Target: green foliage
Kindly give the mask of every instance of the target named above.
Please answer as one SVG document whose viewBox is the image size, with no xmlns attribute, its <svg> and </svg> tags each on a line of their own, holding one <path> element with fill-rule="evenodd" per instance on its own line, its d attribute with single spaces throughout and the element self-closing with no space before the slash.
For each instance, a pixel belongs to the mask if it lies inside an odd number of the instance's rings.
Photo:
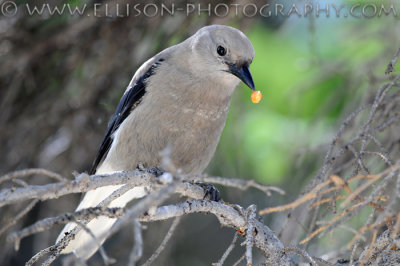
<svg viewBox="0 0 400 266">
<path fill-rule="evenodd" d="M 344 112 L 348 110 L 346 104 L 362 98 L 368 88 L 363 82 L 353 82 L 364 78 L 367 72 L 382 73 L 387 61 L 377 61 L 377 57 L 383 53 L 385 39 L 376 37 L 381 29 L 393 18 L 381 18 L 369 23 L 372 27 L 360 29 L 363 21 L 354 19 L 319 19 L 315 21 L 303 18 L 288 20 L 280 30 L 271 30 L 261 23 L 252 28 L 248 35 L 254 45 L 256 56 L 250 68 L 256 87 L 263 95 L 262 101 L 255 106 L 250 100 L 251 91 L 242 84 L 234 98 L 226 126 L 214 161 L 210 168 L 220 174 L 252 178 L 265 183 L 276 184 L 288 178 L 292 178 L 293 168 L 298 150 L 307 147 L 314 147 L 329 141 Z M 218 169 L 220 164 L 234 168 L 223 173 Z M 309 175 L 316 169 L 309 169 Z M 364 64 L 373 60 L 374 64 Z"/>
</svg>

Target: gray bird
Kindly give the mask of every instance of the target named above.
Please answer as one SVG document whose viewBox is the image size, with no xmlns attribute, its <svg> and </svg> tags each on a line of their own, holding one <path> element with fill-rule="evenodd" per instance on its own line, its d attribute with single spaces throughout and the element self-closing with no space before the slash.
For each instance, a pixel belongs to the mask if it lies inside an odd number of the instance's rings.
<svg viewBox="0 0 400 266">
<path fill-rule="evenodd" d="M 192 36 L 181 43 L 165 49 L 147 61 L 137 70 L 112 117 L 90 174 L 102 174 L 123 171 L 135 170 L 138 165 L 161 167 L 160 151 L 170 146 L 170 158 L 174 166 L 186 174 L 199 174 L 207 167 L 214 153 L 225 123 L 234 90 L 241 80 L 254 91 L 254 85 L 249 68 L 255 54 L 252 44 L 242 32 L 234 28 L 220 25 L 202 27 Z M 87 261 L 96 251 L 98 246 L 91 236 L 82 229 L 62 252 L 65 253 L 73 252 L 79 257 Z M 121 186 L 106 186 L 87 192 L 76 210 L 95 206 Z M 113 226 L 116 219 L 100 217 L 90 221 L 87 226 L 102 244 L 106 239 L 98 239 Z M 112 202 L 108 207 L 124 207 L 130 200 L 146 196 L 146 189 L 138 186 Z M 64 227 L 57 240 L 58 241 L 77 225 L 71 222 Z"/>
</svg>

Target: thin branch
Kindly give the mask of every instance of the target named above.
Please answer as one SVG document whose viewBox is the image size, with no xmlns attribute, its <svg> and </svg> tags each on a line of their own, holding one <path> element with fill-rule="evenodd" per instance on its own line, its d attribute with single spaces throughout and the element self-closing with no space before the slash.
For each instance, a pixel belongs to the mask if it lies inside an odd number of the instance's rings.
<svg viewBox="0 0 400 266">
<path fill-rule="evenodd" d="M 364 151 L 363 154 L 366 154 L 373 155 L 383 160 L 388 166 L 392 166 L 393 165 L 389 158 L 388 158 L 383 154 L 380 152 L 374 152 L 368 151 Z"/>
<path fill-rule="evenodd" d="M 385 163 L 387 160 L 387 164 L 390 166 L 394 165 L 393 164 L 392 160 L 390 158 L 389 153 L 385 148 L 383 145 L 375 136 L 368 134 L 368 136 L 376 145 L 381 151 L 383 157 L 385 158 Z"/>
<path fill-rule="evenodd" d="M 290 209 L 292 209 L 313 199 L 317 197 L 319 192 L 325 187 L 331 184 L 331 180 L 326 180 L 326 181 L 314 187 L 311 191 L 299 198 L 295 201 L 291 203 L 282 206 L 274 207 L 267 208 L 259 211 L 259 215 L 263 215 L 268 214 L 274 212 L 281 212 Z"/>
<path fill-rule="evenodd" d="M 176 217 L 173 222 L 171 226 L 168 231 L 159 247 L 156 250 L 151 256 L 142 266 L 148 266 L 152 264 L 158 257 L 165 248 L 170 239 L 178 226 L 180 222 L 182 217 Z"/>
<path fill-rule="evenodd" d="M 68 182 L 70 181 L 59 174 L 45 169 L 39 168 L 33 168 L 31 169 L 27 169 L 15 171 L 4 175 L 0 177 L 0 184 L 4 183 L 6 181 L 21 177 L 27 177 L 33 175 L 43 175 L 51 178 L 57 180 L 55 181 L 64 182 Z"/>
<path fill-rule="evenodd" d="M 233 207 L 227 204 L 204 200 L 189 200 L 177 204 L 159 207 L 151 214 L 147 214 L 140 217 L 140 220 L 146 222 L 169 219 L 170 218 L 185 215 L 192 213 L 211 213 L 217 216 L 222 226 L 230 227 L 235 229 L 246 228 L 247 222 L 246 215 L 238 211 Z M 254 228 L 258 231 L 254 238 L 254 245 L 266 254 L 267 257 L 274 259 L 273 263 L 279 263 L 285 265 L 288 263 L 288 258 L 279 251 L 283 249 L 283 245 L 280 241 L 270 229 L 262 223 L 256 220 Z"/>
<path fill-rule="evenodd" d="M 13 178 L 11 181 L 16 184 L 21 186 L 22 187 L 28 187 L 29 185 L 29 184 L 21 179 Z"/>
<path fill-rule="evenodd" d="M 247 190 L 247 189 L 252 187 L 258 189 L 262 191 L 269 196 L 271 196 L 271 191 L 276 192 L 282 195 L 285 195 L 285 191 L 277 187 L 273 186 L 267 186 L 259 183 L 251 179 L 228 178 L 220 177 L 201 176 L 201 181 L 203 181 L 209 183 L 218 184 L 229 187 L 233 187 L 242 190 Z"/>
<path fill-rule="evenodd" d="M 55 248 L 55 245 L 54 245 L 42 250 L 36 254 L 27 262 L 26 262 L 25 266 L 31 266 L 42 257 L 49 253 L 53 252 Z"/>
<path fill-rule="evenodd" d="M 357 241 L 355 242 L 353 247 L 352 250 L 351 254 L 350 259 L 349 265 L 353 265 L 355 256 L 355 254 L 360 243 L 359 240 L 355 240 Z"/>
<path fill-rule="evenodd" d="M 238 238 L 239 233 L 238 235 L 237 231 L 234 235 L 233 240 L 232 239 L 231 243 L 226 250 L 219 261 L 217 263 L 213 263 L 213 266 L 222 266 L 225 261 L 234 248 Z"/>
<path fill-rule="evenodd" d="M 102 245 L 98 239 L 88 227 L 83 223 L 79 221 L 74 219 L 74 222 L 80 226 L 78 227 L 80 227 L 92 237 L 92 239 L 96 244 L 98 248 L 105 265 L 107 266 L 112 264 L 116 262 L 116 260 L 112 258 L 109 257 L 106 253 Z M 50 265 L 51 261 L 50 262 L 48 265 Z M 44 263 L 43 265 L 45 265 Z"/>
<path fill-rule="evenodd" d="M 353 154 L 356 159 L 357 165 L 358 163 L 358 168 L 362 169 L 365 174 L 369 174 L 370 171 L 368 170 L 363 161 L 361 156 L 363 155 L 357 151 L 353 146 L 353 145 L 348 144 L 347 146 L 348 148 Z M 352 175 L 357 175 L 358 173 L 358 171 L 355 172 L 354 171 Z"/>
<path fill-rule="evenodd" d="M 284 252 L 290 253 L 294 253 L 299 255 L 304 258 L 308 260 L 310 264 L 314 266 L 318 266 L 317 262 L 315 261 L 313 257 L 312 257 L 304 250 L 293 247 L 289 247 L 284 249 Z M 330 265 L 329 263 L 326 264 Z"/>
<path fill-rule="evenodd" d="M 30 199 L 36 199 L 45 200 L 57 198 L 68 194 L 85 192 L 100 187 L 111 185 L 130 185 L 130 187 L 140 187 L 155 186 L 160 183 L 163 184 L 164 175 L 157 177 L 145 171 L 136 170 L 128 172 L 116 172 L 111 174 L 99 175 L 94 175 L 90 176 L 84 173 L 77 176 L 74 180 L 67 183 L 60 182 L 41 186 L 30 186 L 23 188 L 5 189 L 0 192 L 0 207 L 24 201 Z M 242 189 L 247 184 L 248 187 L 256 187 L 264 191 L 268 194 L 271 191 L 275 191 L 281 194 L 285 192 L 276 187 L 264 186 L 250 180 L 240 180 L 237 182 L 230 178 L 219 178 L 207 177 L 207 180 L 213 180 L 221 183 Z M 204 191 L 201 187 L 186 183 L 177 184 L 177 193 L 186 196 L 200 198 L 204 197 Z M 191 179 L 200 180 L 203 178 L 197 175 L 186 175 L 174 177 L 181 180 L 187 180 Z M 244 186 L 240 187 L 240 183 Z M 126 187 L 124 190 L 130 188 Z"/>
<path fill-rule="evenodd" d="M 335 160 L 336 160 L 337 156 L 332 156 L 333 151 L 338 141 L 342 135 L 345 129 L 349 126 L 352 121 L 357 115 L 371 106 L 371 105 L 368 104 L 360 107 L 349 115 L 346 118 L 340 126 L 335 135 L 333 139 L 325 156 L 323 165 L 321 169 L 314 178 L 313 180 L 315 180 L 312 185 L 318 184 L 324 179 L 328 171 L 328 170 L 332 165 Z"/>
<path fill-rule="evenodd" d="M 252 265 L 253 263 L 252 248 L 254 240 L 254 234 L 258 234 L 255 230 L 256 205 L 250 205 L 247 210 L 248 214 L 247 223 L 248 223 L 248 227 L 246 237 L 246 255 L 247 265 Z"/>
<path fill-rule="evenodd" d="M 18 214 L 7 224 L 2 228 L 0 230 L 0 236 L 10 227 L 15 224 L 31 210 L 33 209 L 35 205 L 40 201 L 38 200 L 34 200 L 31 202 Z"/>
<path fill-rule="evenodd" d="M 131 172 L 117 172 L 106 175 L 94 175 L 90 176 L 83 173 L 76 177 L 75 180 L 71 181 L 66 184 L 63 182 L 56 183 L 39 186 L 30 186 L 25 188 L 7 189 L 0 191 L 0 207 L 6 205 L 18 203 L 30 199 L 37 199 L 44 200 L 57 198 L 64 195 L 76 193 L 86 192 L 102 186 L 115 185 L 131 184 L 138 187 L 143 186 L 147 186 L 154 183 L 154 176 L 152 174 L 140 171 L 133 171 Z"/>
<path fill-rule="evenodd" d="M 143 245 L 142 226 L 138 219 L 134 219 L 133 222 L 133 226 L 134 244 L 131 253 L 130 253 L 128 265 L 130 266 L 134 266 L 141 258 L 143 254 Z"/>
<path fill-rule="evenodd" d="M 165 200 L 171 195 L 175 188 L 175 183 L 172 183 L 161 189 L 152 193 L 140 201 L 132 207 L 130 209 L 126 210 L 124 215 L 115 223 L 111 229 L 98 237 L 100 239 L 106 239 L 116 232 L 124 226 L 128 225 L 132 220 L 151 208 L 156 206 L 161 203 Z M 77 233 L 79 228 L 75 227 L 69 234 L 65 236 L 58 242 L 53 246 L 52 252 L 50 256 L 46 261 L 46 263 L 51 263 L 58 258 L 62 250 L 66 248 L 70 241 L 74 238 Z"/>
<path fill-rule="evenodd" d="M 393 59 L 391 61 L 387 66 L 386 71 L 385 69 L 385 74 L 387 75 L 391 73 L 397 71 L 394 68 L 394 67 L 396 64 L 400 56 L 400 48 L 399 48 Z"/>
<path fill-rule="evenodd" d="M 25 228 L 19 231 L 11 233 L 8 237 L 6 241 L 12 242 L 16 242 L 16 249 L 18 250 L 20 240 L 30 235 L 45 231 L 49 229 L 55 225 L 61 224 L 65 224 L 79 220 L 86 219 L 92 219 L 101 216 L 106 216 L 110 218 L 117 218 L 121 216 L 124 212 L 122 208 L 108 208 L 95 207 L 83 209 L 74 213 L 67 213 L 60 215 L 56 217 L 52 217 L 48 218 L 38 221 L 32 225 Z"/>
<path fill-rule="evenodd" d="M 244 254 L 232 265 L 234 266 L 238 266 L 246 257 L 246 255 Z"/>
</svg>

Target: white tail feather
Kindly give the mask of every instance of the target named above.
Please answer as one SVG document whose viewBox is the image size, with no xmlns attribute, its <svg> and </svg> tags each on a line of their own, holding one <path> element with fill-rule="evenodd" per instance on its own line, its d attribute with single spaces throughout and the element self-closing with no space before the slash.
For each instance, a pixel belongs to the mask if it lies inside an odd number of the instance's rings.
<svg viewBox="0 0 400 266">
<path fill-rule="evenodd" d="M 85 260 L 89 259 L 98 249 L 98 245 L 91 235 L 82 229 L 81 229 L 62 252 L 64 254 L 74 252 L 79 257 Z M 123 185 L 116 185 L 114 186 L 109 186 L 101 187 L 86 193 L 83 199 L 75 211 L 91 207 L 95 207 L 102 201 L 109 196 L 116 190 Z M 95 236 L 101 245 L 106 240 L 104 235 L 113 225 L 117 219 L 102 216 L 91 220 L 86 226 Z M 110 203 L 109 207 L 125 207 L 127 203 L 134 199 L 144 197 L 146 194 L 146 189 L 143 187 L 138 187 L 130 190 Z M 66 225 L 57 238 L 56 243 L 63 237 L 65 236 L 65 233 L 69 232 L 76 227 L 76 223 L 70 223 Z M 97 174 L 104 173 L 104 166 L 95 173 Z M 106 171 L 109 173 L 113 171 Z"/>
</svg>

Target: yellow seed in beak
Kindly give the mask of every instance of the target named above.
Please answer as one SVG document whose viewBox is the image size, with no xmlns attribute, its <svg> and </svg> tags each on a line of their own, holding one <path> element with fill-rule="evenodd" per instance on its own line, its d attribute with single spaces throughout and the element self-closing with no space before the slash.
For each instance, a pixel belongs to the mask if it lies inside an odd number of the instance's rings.
<svg viewBox="0 0 400 266">
<path fill-rule="evenodd" d="M 260 102 L 262 98 L 262 95 L 260 91 L 253 91 L 252 96 L 251 94 L 251 98 L 252 102 L 256 104 Z"/>
</svg>

